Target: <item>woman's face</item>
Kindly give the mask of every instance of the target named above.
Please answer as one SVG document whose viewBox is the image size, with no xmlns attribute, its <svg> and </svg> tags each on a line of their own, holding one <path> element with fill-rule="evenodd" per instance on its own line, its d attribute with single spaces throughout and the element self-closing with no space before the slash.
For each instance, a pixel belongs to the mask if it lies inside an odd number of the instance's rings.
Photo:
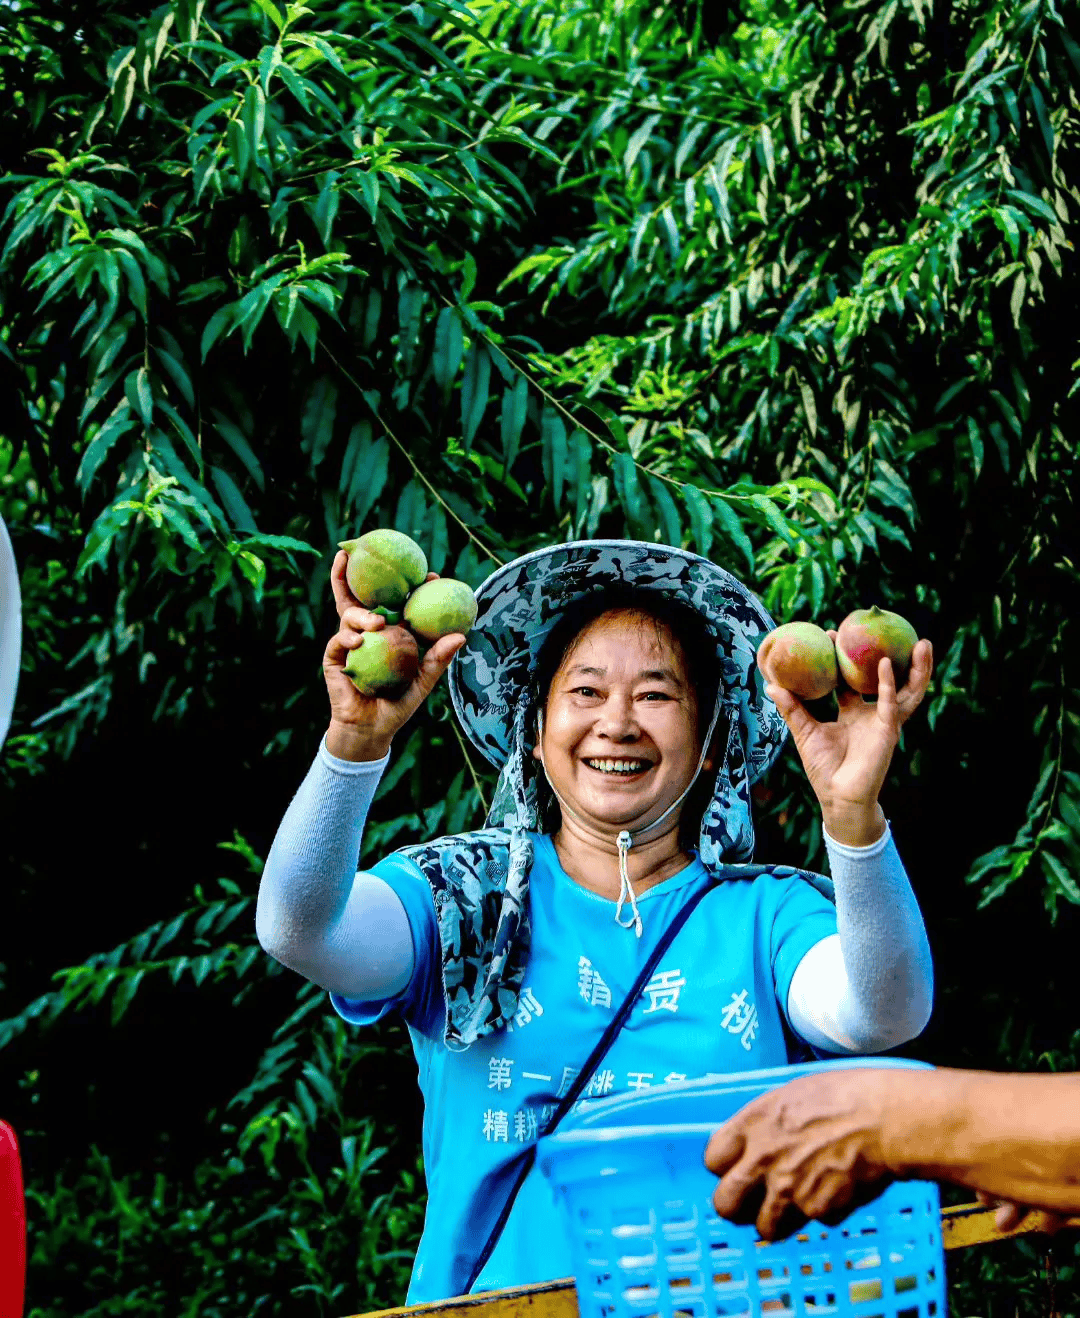
<svg viewBox="0 0 1080 1318">
<path fill-rule="evenodd" d="M 700 755 L 696 694 L 690 684 L 682 648 L 669 631 L 644 614 L 623 610 L 603 614 L 579 633 L 554 675 L 545 707 L 542 744 L 543 762 L 552 787 L 581 820 L 605 832 L 639 828 L 656 820 L 691 783 Z M 676 826 L 678 811 L 669 822 Z M 533 754 L 540 759 L 540 745 Z"/>
</svg>

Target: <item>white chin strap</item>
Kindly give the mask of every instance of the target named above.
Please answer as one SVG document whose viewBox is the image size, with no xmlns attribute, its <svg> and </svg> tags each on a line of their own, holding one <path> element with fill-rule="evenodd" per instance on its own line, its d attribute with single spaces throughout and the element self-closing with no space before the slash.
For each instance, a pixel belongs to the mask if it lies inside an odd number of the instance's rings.
<svg viewBox="0 0 1080 1318">
<path fill-rule="evenodd" d="M 720 712 L 721 702 L 718 694 L 710 724 L 694 774 L 684 790 L 663 812 L 656 820 L 633 831 L 623 830 L 618 833 L 616 843 L 619 861 L 620 889 L 615 912 L 615 921 L 623 928 L 633 928 L 637 937 L 642 935 L 642 921 L 628 872 L 627 855 L 635 840 L 659 826 L 685 798 L 700 775 Z M 552 783 L 543 758 L 543 709 L 537 717 L 538 745 L 541 765 L 550 788 L 561 808 L 587 827 L 587 823 L 562 798 Z M 621 917 L 626 901 L 630 904 L 631 916 L 627 922 Z"/>
</svg>

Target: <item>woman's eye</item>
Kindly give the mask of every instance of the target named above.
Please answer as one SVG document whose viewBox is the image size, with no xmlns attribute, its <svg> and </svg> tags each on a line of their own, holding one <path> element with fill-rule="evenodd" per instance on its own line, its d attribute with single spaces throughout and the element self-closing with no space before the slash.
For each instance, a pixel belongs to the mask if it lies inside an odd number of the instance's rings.
<svg viewBox="0 0 1080 1318">
<path fill-rule="evenodd" d="M 587 697 L 594 697 L 597 693 L 594 688 L 583 686 L 573 689 L 573 694 L 581 695 Z"/>
<path fill-rule="evenodd" d="M 645 692 L 643 699 L 649 700 L 662 701 L 666 701 L 672 698 L 668 693 L 659 691 Z"/>
</svg>

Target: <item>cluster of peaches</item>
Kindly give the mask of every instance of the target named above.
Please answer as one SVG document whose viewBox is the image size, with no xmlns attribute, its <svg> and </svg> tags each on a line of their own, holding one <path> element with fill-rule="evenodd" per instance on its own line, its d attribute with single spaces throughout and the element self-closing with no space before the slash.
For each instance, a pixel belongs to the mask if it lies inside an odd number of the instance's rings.
<svg viewBox="0 0 1080 1318">
<path fill-rule="evenodd" d="M 446 635 L 468 632 L 476 618 L 477 606 L 473 590 L 461 580 L 437 577 L 427 581 L 428 563 L 422 549 L 411 537 L 390 528 L 380 528 L 339 544 L 347 554 L 346 579 L 351 593 L 365 608 L 386 618 L 385 628 L 365 632 L 360 646 L 349 653 L 343 668 L 362 695 L 396 699 L 409 688 L 419 670 L 420 650 Z"/>
<path fill-rule="evenodd" d="M 917 636 L 915 629 L 900 615 L 874 607 L 851 612 L 835 631 L 835 637 L 813 623 L 798 621 L 782 625 L 766 635 L 757 650 L 757 663 L 765 678 L 804 699 L 819 699 L 836 689 L 842 679 L 852 690 L 869 696 L 878 692 L 878 667 L 882 657 L 891 660 L 898 688 L 905 682 Z"/>
</svg>

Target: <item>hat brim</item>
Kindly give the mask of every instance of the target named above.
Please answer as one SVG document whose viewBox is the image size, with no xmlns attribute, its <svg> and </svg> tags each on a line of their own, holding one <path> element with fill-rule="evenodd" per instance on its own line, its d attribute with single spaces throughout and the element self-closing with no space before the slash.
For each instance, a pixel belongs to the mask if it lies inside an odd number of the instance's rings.
<svg viewBox="0 0 1080 1318">
<path fill-rule="evenodd" d="M 755 659 L 759 640 L 776 625 L 760 601 L 737 578 L 701 556 L 667 545 L 621 540 L 592 540 L 559 544 L 524 555 L 497 569 L 476 591 L 478 617 L 447 673 L 454 710 L 471 742 L 496 768 L 502 768 L 513 750 L 515 718 L 522 704 L 530 699 L 535 664 L 546 637 L 569 606 L 618 582 L 686 604 L 700 614 L 717 641 L 722 703 L 741 723 L 750 780 L 758 778 L 779 754 L 787 729 L 774 704 L 766 697 Z"/>
</svg>

